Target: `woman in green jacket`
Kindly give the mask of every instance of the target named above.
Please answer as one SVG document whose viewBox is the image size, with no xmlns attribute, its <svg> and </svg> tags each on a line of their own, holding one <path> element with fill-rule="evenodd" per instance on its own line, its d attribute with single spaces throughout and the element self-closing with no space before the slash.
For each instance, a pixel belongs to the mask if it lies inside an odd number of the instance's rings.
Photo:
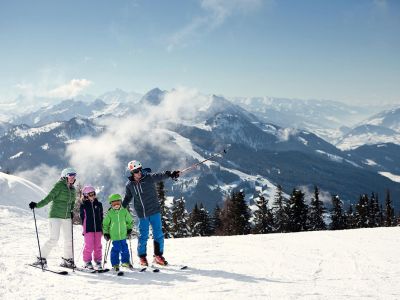
<svg viewBox="0 0 400 300">
<path fill-rule="evenodd" d="M 48 195 L 38 203 L 32 202 L 28 205 L 31 209 L 44 207 L 51 202 L 51 207 L 49 213 L 49 219 L 50 239 L 43 245 L 41 252 L 42 258 L 38 257 L 36 262 L 32 263 L 35 265 L 42 265 L 47 266 L 47 258 L 53 247 L 57 245 L 61 229 L 62 230 L 64 239 L 64 254 L 62 258 L 61 266 L 70 268 L 75 267 L 73 260 L 72 249 L 72 212 L 74 208 L 76 197 L 76 191 L 74 185 L 76 178 L 76 171 L 72 168 L 67 168 L 62 170 L 60 179 L 54 186 Z"/>
<path fill-rule="evenodd" d="M 111 263 L 114 270 L 119 272 L 120 258 L 121 254 L 121 266 L 129 268 L 133 268 L 130 262 L 130 255 L 126 239 L 130 239 L 133 226 L 133 219 L 130 213 L 127 209 L 122 207 L 122 197 L 118 194 L 113 194 L 109 196 L 109 202 L 111 206 L 106 215 L 103 221 L 103 231 L 104 237 L 108 242 L 111 238 L 113 246 L 111 250 Z"/>
</svg>

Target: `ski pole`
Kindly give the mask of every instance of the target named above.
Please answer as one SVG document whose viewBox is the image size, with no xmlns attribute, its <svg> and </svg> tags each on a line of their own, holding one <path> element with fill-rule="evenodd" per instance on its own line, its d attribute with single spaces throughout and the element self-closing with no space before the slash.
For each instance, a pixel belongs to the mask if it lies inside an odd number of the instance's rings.
<svg viewBox="0 0 400 300">
<path fill-rule="evenodd" d="M 181 174 L 192 169 L 205 162 L 210 160 L 215 157 L 219 155 L 225 154 L 227 153 L 225 149 L 223 149 L 223 150 L 207 158 L 200 162 L 194 164 L 185 168 L 184 169 L 179 171 L 180 173 Z"/>
<path fill-rule="evenodd" d="M 35 209 L 33 208 L 32 210 L 33 212 L 35 227 L 37 239 L 38 244 L 39 254 L 42 270 L 43 272 L 44 270 L 44 268 L 42 258 L 40 244 L 39 239 L 37 226 L 35 214 Z"/>
<path fill-rule="evenodd" d="M 83 256 L 83 251 L 85 246 L 85 242 L 83 242 L 81 249 L 80 254 L 78 258 L 79 261 L 79 258 Z"/>
<path fill-rule="evenodd" d="M 131 243 L 131 239 L 129 236 L 129 245 L 130 249 L 131 263 L 133 266 L 133 261 L 132 250 Z"/>
<path fill-rule="evenodd" d="M 107 264 L 107 259 L 110 246 L 111 242 L 112 241 L 107 241 L 106 243 L 105 256 L 104 254 L 103 265 L 103 270 L 105 267 L 106 262 Z"/>
<path fill-rule="evenodd" d="M 72 245 L 72 266 L 73 272 L 75 271 L 75 267 L 74 250 L 74 243 L 73 226 L 73 212 L 71 212 L 71 229 Z"/>
</svg>

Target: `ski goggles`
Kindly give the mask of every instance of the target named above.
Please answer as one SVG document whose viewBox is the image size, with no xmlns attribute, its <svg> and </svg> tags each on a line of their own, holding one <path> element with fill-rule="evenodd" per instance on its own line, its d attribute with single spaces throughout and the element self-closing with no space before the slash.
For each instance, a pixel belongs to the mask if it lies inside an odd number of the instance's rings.
<svg viewBox="0 0 400 300">
<path fill-rule="evenodd" d="M 70 177 L 75 177 L 76 175 L 76 173 L 67 173 L 67 176 Z"/>
<path fill-rule="evenodd" d="M 97 194 L 95 192 L 91 192 L 87 194 L 89 197 L 93 197 Z"/>
<path fill-rule="evenodd" d="M 139 169 L 136 169 L 132 171 L 131 172 L 131 173 L 136 174 L 142 171 L 142 168 L 137 168 Z"/>
</svg>

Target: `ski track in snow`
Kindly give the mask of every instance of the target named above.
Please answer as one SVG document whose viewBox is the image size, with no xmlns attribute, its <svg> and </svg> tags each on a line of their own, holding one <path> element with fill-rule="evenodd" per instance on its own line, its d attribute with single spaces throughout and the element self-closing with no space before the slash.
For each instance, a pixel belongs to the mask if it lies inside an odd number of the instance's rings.
<svg viewBox="0 0 400 300">
<path fill-rule="evenodd" d="M 163 270 L 159 273 L 150 273 L 127 272 L 121 278 L 110 273 L 100 274 L 89 274 L 69 271 L 69 275 L 63 276 L 41 271 L 24 265 L 33 261 L 38 252 L 33 217 L 30 211 L 8 206 L 0 206 L 1 245 L 0 250 L 0 299 L 141 299 L 336 299 L 400 299 L 400 275 L 398 250 L 400 246 L 400 227 L 333 231 L 218 237 L 203 237 L 166 240 L 165 256 L 172 264 L 188 264 L 190 269 L 183 271 Z M 81 233 L 81 226 L 74 226 L 75 257 L 78 265 L 82 265 L 81 252 L 83 241 Z M 58 269 L 59 257 L 62 252 L 62 239 L 49 257 L 49 268 Z M 48 220 L 38 216 L 39 237 L 42 245 L 48 237 Z M 137 241 L 133 239 L 131 248 L 135 251 Z M 152 243 L 148 243 L 148 254 L 152 253 Z M 137 267 L 138 259 L 134 254 L 134 263 Z"/>
</svg>

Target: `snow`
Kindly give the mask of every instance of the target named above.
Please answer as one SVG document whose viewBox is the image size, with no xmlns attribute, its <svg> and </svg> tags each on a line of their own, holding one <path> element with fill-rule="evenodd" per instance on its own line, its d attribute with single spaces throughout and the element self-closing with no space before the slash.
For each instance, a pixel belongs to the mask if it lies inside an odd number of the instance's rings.
<svg viewBox="0 0 400 300">
<path fill-rule="evenodd" d="M 378 118 L 377 118 L 367 121 L 366 124 L 374 125 L 378 126 L 382 124 L 385 118 L 385 116 L 383 116 Z"/>
<path fill-rule="evenodd" d="M 380 174 L 383 176 L 384 176 L 395 182 L 399 182 L 400 184 L 400 175 L 396 175 L 389 172 L 385 172 L 381 171 L 383 172 L 377 172 Z"/>
<path fill-rule="evenodd" d="M 200 122 L 202 123 L 195 124 L 191 126 L 196 127 L 203 130 L 208 131 L 212 131 L 212 130 L 211 126 L 205 124 L 205 122 Z"/>
<path fill-rule="evenodd" d="M 370 159 L 366 159 L 363 163 L 370 166 L 376 166 L 378 165 L 375 161 Z"/>
<path fill-rule="evenodd" d="M 29 136 L 32 136 L 40 134 L 46 132 L 48 132 L 62 125 L 62 123 L 60 122 L 54 122 L 41 127 L 40 127 L 25 129 L 18 128 L 15 132 L 15 135 L 21 137 L 21 138 L 25 138 Z"/>
<path fill-rule="evenodd" d="M 25 152 L 21 151 L 16 154 L 8 158 L 12 160 L 21 156 L 21 155 Z"/>
<path fill-rule="evenodd" d="M 317 150 L 314 152 L 316 152 L 323 155 L 327 156 L 330 160 L 341 163 L 344 159 L 342 157 L 332 154 L 326 152 L 321 150 Z"/>
<path fill-rule="evenodd" d="M 189 156 L 190 156 L 194 159 L 200 161 L 198 162 L 205 160 L 205 158 L 200 155 L 193 149 L 191 141 L 189 139 L 182 136 L 175 132 L 168 130 L 163 130 L 163 132 L 165 132 L 174 138 L 176 145 L 180 147 L 181 150 Z M 208 166 L 215 164 L 215 162 L 211 161 L 207 161 L 203 163 Z"/>
<path fill-rule="evenodd" d="M 47 143 L 43 145 L 40 147 L 44 150 L 48 150 L 49 148 L 49 144 Z"/>
<path fill-rule="evenodd" d="M 38 202 L 46 196 L 46 192 L 41 188 L 35 184 L 28 180 L 20 177 L 0 172 L 0 205 L 13 205 L 20 208 L 27 208 L 30 201 Z M 45 216 L 47 215 L 48 208 L 43 209 L 40 213 Z"/>
<path fill-rule="evenodd" d="M 182 271 L 163 270 L 159 273 L 128 273 L 119 278 L 110 273 L 98 274 L 89 274 L 70 271 L 66 277 L 23 266 L 33 260 L 38 251 L 33 218 L 31 212 L 12 207 L 0 206 L 0 219 L 2 246 L 0 250 L 0 299 L 7 299 L 172 299 L 357 299 L 400 299 L 400 270 L 396 267 L 400 262 L 398 254 L 400 243 L 399 227 L 349 230 L 220 237 L 202 237 L 179 239 L 166 239 L 165 257 L 171 262 L 177 264 L 188 264 L 190 269 Z M 82 265 L 80 254 L 83 243 L 80 226 L 76 225 L 74 229 L 75 252 L 77 264 Z M 41 245 L 48 237 L 48 224 L 46 219 L 37 217 L 38 228 Z M 62 248 L 62 241 L 55 247 L 49 258 L 49 266 L 56 270 Z M 134 250 L 137 241 L 133 240 L 132 245 Z M 134 255 L 134 265 L 139 260 Z M 152 251 L 151 242 L 148 249 Z"/>
<path fill-rule="evenodd" d="M 370 133 L 366 133 L 357 135 L 350 135 L 345 138 L 336 144 L 335 146 L 343 151 L 352 150 L 364 145 L 372 145 L 382 143 L 389 143 L 400 144 L 400 134 L 392 135 L 378 135 L 375 133 L 368 132 Z"/>
<path fill-rule="evenodd" d="M 256 184 L 263 187 L 267 186 L 267 190 L 263 190 L 263 194 L 268 196 L 271 199 L 273 199 L 276 193 L 277 187 L 268 180 L 265 178 L 259 175 L 252 175 L 233 169 L 229 169 L 221 166 L 220 169 L 234 174 L 238 176 L 240 179 L 228 185 L 226 184 L 220 184 L 219 187 L 222 190 L 227 194 L 228 194 L 241 183 L 246 181 L 248 182 L 256 188 Z M 272 205 L 272 200 L 270 204 Z"/>
<path fill-rule="evenodd" d="M 298 137 L 298 140 L 304 144 L 306 146 L 308 146 L 308 141 L 305 139 L 301 137 Z"/>
</svg>

